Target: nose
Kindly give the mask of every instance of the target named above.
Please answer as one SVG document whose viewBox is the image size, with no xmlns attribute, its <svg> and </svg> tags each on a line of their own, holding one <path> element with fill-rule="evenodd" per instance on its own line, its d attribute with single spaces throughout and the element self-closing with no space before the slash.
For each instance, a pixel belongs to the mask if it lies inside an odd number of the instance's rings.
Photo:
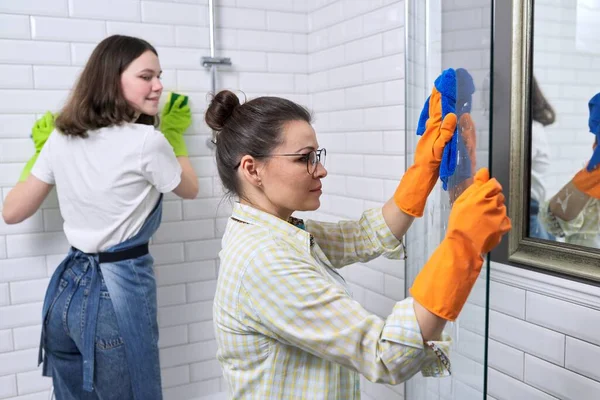
<svg viewBox="0 0 600 400">
<path fill-rule="evenodd" d="M 318 162 L 317 165 L 315 172 L 313 175 L 314 178 L 317 178 L 321 179 L 326 177 L 328 173 L 327 170 L 321 162 Z"/>
<path fill-rule="evenodd" d="M 163 86 L 162 83 L 158 77 L 155 77 L 153 81 L 153 84 L 152 89 L 154 92 L 158 92 L 163 90 Z"/>
</svg>

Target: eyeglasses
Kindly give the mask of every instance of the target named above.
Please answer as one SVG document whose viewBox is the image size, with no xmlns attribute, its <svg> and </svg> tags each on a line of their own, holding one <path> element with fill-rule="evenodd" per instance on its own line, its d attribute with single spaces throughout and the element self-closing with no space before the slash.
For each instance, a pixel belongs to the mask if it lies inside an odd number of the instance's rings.
<svg viewBox="0 0 600 400">
<path fill-rule="evenodd" d="M 273 157 L 277 156 L 286 157 L 301 157 L 298 161 L 306 161 L 308 175 L 313 175 L 317 168 L 317 164 L 319 163 L 324 166 L 326 158 L 326 148 L 314 150 L 307 153 L 291 153 L 277 154 L 257 155 L 257 157 Z M 241 165 L 241 161 L 233 168 L 236 169 Z"/>
</svg>

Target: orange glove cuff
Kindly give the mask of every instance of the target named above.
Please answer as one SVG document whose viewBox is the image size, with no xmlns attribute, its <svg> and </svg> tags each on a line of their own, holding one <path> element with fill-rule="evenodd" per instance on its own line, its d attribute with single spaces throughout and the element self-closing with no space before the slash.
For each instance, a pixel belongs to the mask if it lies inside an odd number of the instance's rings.
<svg viewBox="0 0 600 400">
<path fill-rule="evenodd" d="M 581 170 L 576 174 L 572 180 L 573 184 L 577 189 L 586 194 L 597 199 L 600 199 L 600 166 L 589 173 L 585 168 Z"/>
<path fill-rule="evenodd" d="M 464 240 L 457 240 L 451 237 L 447 237 L 442 242 L 419 273 L 410 289 L 410 293 L 415 300 L 432 313 L 447 320 L 455 320 L 462 309 L 480 272 L 484 259 Z"/>
<path fill-rule="evenodd" d="M 434 187 L 438 178 L 438 171 L 428 171 L 416 165 L 412 165 L 403 176 L 394 194 L 394 201 L 398 208 L 407 214 L 416 217 L 422 217 L 427 199 Z"/>
</svg>

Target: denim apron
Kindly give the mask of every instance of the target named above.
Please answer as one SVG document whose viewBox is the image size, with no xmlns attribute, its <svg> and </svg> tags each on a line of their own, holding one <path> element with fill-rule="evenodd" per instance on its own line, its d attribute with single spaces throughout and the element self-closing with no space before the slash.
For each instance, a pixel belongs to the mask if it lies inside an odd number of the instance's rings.
<svg viewBox="0 0 600 400">
<path fill-rule="evenodd" d="M 548 232 L 541 223 L 538 217 L 539 211 L 540 206 L 538 201 L 532 198 L 530 199 L 529 220 L 529 236 L 535 238 L 554 241 L 556 238 Z"/>
<path fill-rule="evenodd" d="M 52 368 L 46 349 L 46 328 L 49 322 L 49 315 L 52 307 L 67 288 L 62 274 L 77 263 L 89 263 L 88 268 L 92 267 L 85 315 L 82 322 L 82 332 L 83 390 L 93 392 L 96 331 L 102 277 L 108 290 L 114 309 L 120 334 L 123 340 L 134 399 L 145 400 L 162 399 L 158 346 L 158 331 L 156 301 L 156 285 L 152 269 L 153 259 L 148 251 L 148 242 L 160 225 L 162 214 L 162 193 L 156 206 L 147 218 L 139 232 L 131 238 L 110 248 L 104 252 L 91 254 L 72 248 L 53 274 L 46 293 L 42 311 L 43 323 L 38 360 L 38 364 L 43 363 L 43 376 L 52 376 Z"/>
</svg>

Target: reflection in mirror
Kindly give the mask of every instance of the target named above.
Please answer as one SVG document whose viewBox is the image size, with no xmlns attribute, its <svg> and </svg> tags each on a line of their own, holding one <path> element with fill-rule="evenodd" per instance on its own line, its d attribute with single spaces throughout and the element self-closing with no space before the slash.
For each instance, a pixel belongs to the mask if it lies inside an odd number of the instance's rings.
<svg viewBox="0 0 600 400">
<path fill-rule="evenodd" d="M 600 13 L 600 1 L 582 0 L 565 2 L 560 0 L 535 0 L 534 4 L 533 39 L 533 76 L 531 80 L 531 154 L 529 221 L 529 237 L 566 243 L 600 249 L 600 167 L 600 148 L 596 148 L 600 131 L 600 75 L 596 70 L 600 57 L 600 48 L 595 34 L 591 41 L 590 31 L 598 24 L 590 24 L 589 16 Z"/>
</svg>

